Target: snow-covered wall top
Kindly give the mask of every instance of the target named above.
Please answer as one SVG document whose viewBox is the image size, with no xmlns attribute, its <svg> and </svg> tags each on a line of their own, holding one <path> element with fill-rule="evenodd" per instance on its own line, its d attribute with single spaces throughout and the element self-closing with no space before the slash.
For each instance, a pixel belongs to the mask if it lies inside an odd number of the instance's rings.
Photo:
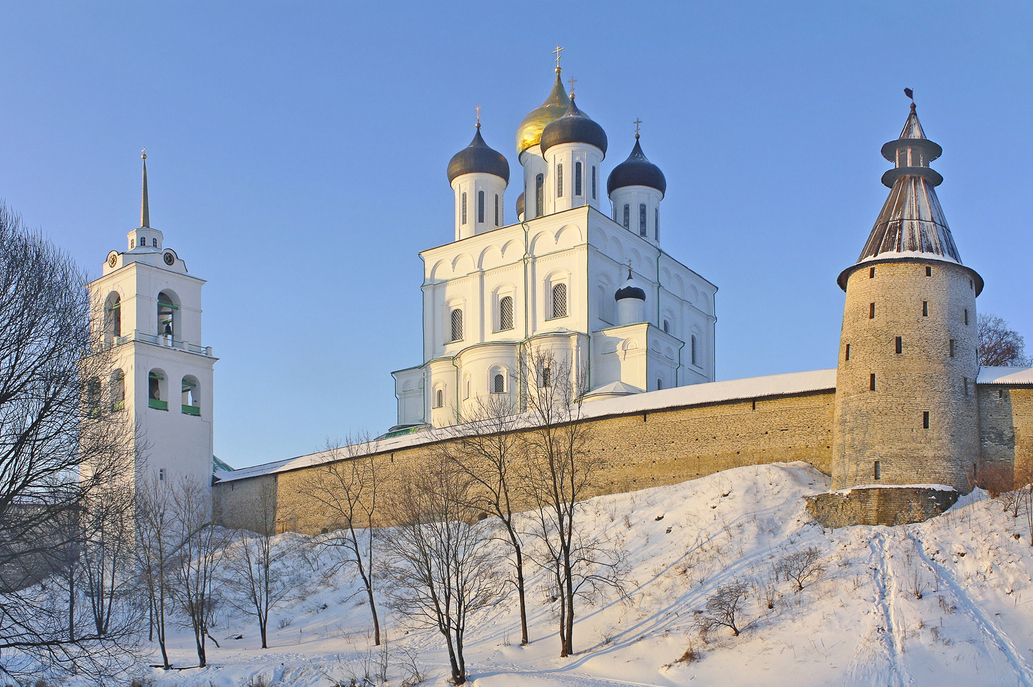
<svg viewBox="0 0 1033 687">
<path fill-rule="evenodd" d="M 609 399 L 586 402 L 582 408 L 582 417 L 596 418 L 747 399 L 790 395 L 835 389 L 836 369 L 819 370 L 691 385 Z M 325 462 L 331 459 L 326 451 L 231 471 L 217 471 L 216 476 L 222 483 L 294 470 Z M 376 442 L 375 452 L 399 450 L 452 437 L 462 429 L 453 427 L 446 430 L 430 429 L 402 436 L 381 439 Z M 336 455 L 348 455 L 346 450 Z"/>
<path fill-rule="evenodd" d="M 981 367 L 977 379 L 977 384 L 984 385 L 1020 385 L 1033 384 L 1033 367 Z"/>
</svg>

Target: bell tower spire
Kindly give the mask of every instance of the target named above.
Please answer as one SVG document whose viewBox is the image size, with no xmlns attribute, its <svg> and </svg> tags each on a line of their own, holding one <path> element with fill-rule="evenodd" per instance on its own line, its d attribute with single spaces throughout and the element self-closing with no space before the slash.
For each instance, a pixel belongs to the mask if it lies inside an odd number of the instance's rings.
<svg viewBox="0 0 1033 687">
<path fill-rule="evenodd" d="M 143 148 L 141 153 L 142 165 L 142 188 L 141 211 L 141 222 L 140 226 L 143 228 L 149 228 L 149 208 L 148 187 L 146 161 L 146 148 Z"/>
</svg>

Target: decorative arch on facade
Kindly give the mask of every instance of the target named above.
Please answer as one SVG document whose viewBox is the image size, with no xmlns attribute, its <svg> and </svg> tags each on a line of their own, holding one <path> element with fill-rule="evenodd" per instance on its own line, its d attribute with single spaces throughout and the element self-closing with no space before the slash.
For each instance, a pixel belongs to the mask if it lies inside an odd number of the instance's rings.
<svg viewBox="0 0 1033 687">
<path fill-rule="evenodd" d="M 575 224 L 568 224 L 561 227 L 555 234 L 554 244 L 557 249 L 571 248 L 584 242 L 584 235 L 581 227 Z"/>
<path fill-rule="evenodd" d="M 454 258 L 452 262 L 452 270 L 453 276 L 464 276 L 476 271 L 474 258 L 468 253 L 461 253 Z"/>
<path fill-rule="evenodd" d="M 429 273 L 431 281 L 443 281 L 447 279 L 451 270 L 451 266 L 443 259 L 437 261 L 432 267 Z"/>
<path fill-rule="evenodd" d="M 445 391 L 443 383 L 434 384 L 432 396 L 432 406 L 436 409 L 444 407 L 444 399 Z"/>
<path fill-rule="evenodd" d="M 504 366 L 496 365 L 490 368 L 488 376 L 488 384 L 489 392 L 493 394 L 502 394 L 508 392 L 510 385 L 509 380 L 508 371 Z"/>
<path fill-rule="evenodd" d="M 500 266 L 504 264 L 504 259 L 502 251 L 499 246 L 493 244 L 485 247 L 478 257 L 478 261 L 479 269 L 486 270 Z"/>
</svg>

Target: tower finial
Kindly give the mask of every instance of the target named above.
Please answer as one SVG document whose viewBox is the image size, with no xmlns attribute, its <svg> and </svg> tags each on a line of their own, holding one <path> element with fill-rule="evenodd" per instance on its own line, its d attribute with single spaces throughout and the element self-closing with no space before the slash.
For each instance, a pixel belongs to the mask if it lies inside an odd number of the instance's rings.
<svg viewBox="0 0 1033 687">
<path fill-rule="evenodd" d="M 481 105 L 480 107 L 479 105 L 475 107 L 476 113 L 476 128 L 480 129 L 480 115 Z"/>
<path fill-rule="evenodd" d="M 910 88 L 904 88 L 904 92 L 906 96 L 911 100 L 911 108 L 913 112 L 915 109 L 915 103 L 913 95 L 913 90 Z"/>
<path fill-rule="evenodd" d="M 636 127 L 635 134 L 635 138 L 639 140 L 640 134 L 640 125 L 643 121 L 637 118 L 634 122 L 634 123 Z"/>
<path fill-rule="evenodd" d="M 628 268 L 628 280 L 632 280 L 632 260 L 629 258 L 627 262 Z"/>
<path fill-rule="evenodd" d="M 141 150 L 142 168 L 142 190 L 141 213 L 141 227 L 149 227 L 149 209 L 148 188 L 146 162 L 146 147 Z"/>
<path fill-rule="evenodd" d="M 570 86 L 570 96 L 572 99 L 574 98 L 575 84 L 577 80 L 575 78 L 571 77 L 569 80 Z"/>
<path fill-rule="evenodd" d="M 558 45 L 553 52 L 556 56 L 556 72 L 559 73 L 561 72 L 561 63 L 560 65 L 561 58 L 561 54 L 564 48 Z"/>
</svg>

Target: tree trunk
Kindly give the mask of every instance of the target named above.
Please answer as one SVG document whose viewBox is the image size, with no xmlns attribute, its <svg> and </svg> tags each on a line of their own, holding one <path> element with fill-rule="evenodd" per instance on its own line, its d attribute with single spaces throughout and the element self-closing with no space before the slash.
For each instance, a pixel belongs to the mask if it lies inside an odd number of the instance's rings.
<svg viewBox="0 0 1033 687">
<path fill-rule="evenodd" d="M 523 569 L 522 552 L 520 546 L 514 546 L 515 552 L 517 576 L 517 583 L 522 637 L 521 642 L 521 646 L 525 646 L 529 644 L 529 638 L 528 633 L 525 594 L 525 587 Z"/>
<path fill-rule="evenodd" d="M 374 635 L 375 645 L 379 646 L 381 642 L 380 628 L 378 616 L 376 609 L 372 587 L 367 583 L 366 589 L 370 606 L 374 629 Z"/>
</svg>

